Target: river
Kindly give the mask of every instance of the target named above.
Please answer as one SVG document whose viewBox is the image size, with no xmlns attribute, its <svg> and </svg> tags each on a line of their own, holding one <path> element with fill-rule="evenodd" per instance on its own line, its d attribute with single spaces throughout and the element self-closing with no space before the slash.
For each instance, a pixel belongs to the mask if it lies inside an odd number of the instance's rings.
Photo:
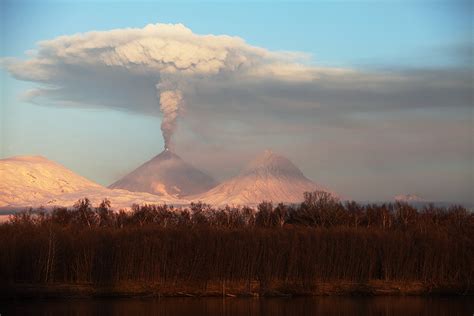
<svg viewBox="0 0 474 316">
<path fill-rule="evenodd" d="M 191 316 L 206 315 L 214 316 L 221 315 L 270 315 L 274 316 L 293 315 L 399 315 L 407 316 L 414 315 L 466 315 L 470 316 L 474 314 L 474 297 L 317 297 L 311 298 L 185 298 L 139 299 L 87 299 L 16 301 L 10 302 L 0 301 L 0 316 L 15 315 L 72 315 L 76 316 L 87 315 L 136 315 Z"/>
</svg>

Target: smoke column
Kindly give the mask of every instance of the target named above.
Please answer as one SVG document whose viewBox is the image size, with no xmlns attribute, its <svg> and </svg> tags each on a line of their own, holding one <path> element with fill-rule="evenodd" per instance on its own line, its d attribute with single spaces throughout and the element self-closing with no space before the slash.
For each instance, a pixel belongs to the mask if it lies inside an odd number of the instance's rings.
<svg viewBox="0 0 474 316">
<path fill-rule="evenodd" d="M 183 103 L 183 96 L 181 91 L 177 89 L 171 90 L 164 90 L 162 84 L 158 84 L 157 88 L 159 92 L 160 104 L 160 110 L 163 114 L 161 126 L 162 133 L 164 140 L 165 150 L 172 149 L 171 139 L 177 125 L 177 120 L 181 107 Z"/>
</svg>

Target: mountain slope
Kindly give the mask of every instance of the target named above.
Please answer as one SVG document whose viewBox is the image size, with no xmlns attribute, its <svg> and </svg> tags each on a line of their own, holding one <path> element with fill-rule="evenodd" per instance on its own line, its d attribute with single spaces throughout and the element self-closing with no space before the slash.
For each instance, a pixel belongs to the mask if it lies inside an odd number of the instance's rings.
<svg viewBox="0 0 474 316">
<path fill-rule="evenodd" d="M 0 207 L 5 208 L 37 207 L 42 206 L 48 207 L 57 206 L 71 206 L 80 198 L 88 197 L 95 205 L 105 198 L 109 198 L 114 208 L 128 208 L 134 203 L 140 204 L 145 203 L 187 203 L 168 196 L 156 196 L 144 193 L 138 193 L 121 190 L 111 190 L 78 175 L 61 165 L 40 156 L 18 156 L 4 159 L 0 159 Z"/>
<path fill-rule="evenodd" d="M 217 205 L 222 205 L 226 204 L 235 205 L 248 205 L 257 204 L 265 200 L 266 201 L 293 203 L 297 203 L 303 201 L 303 192 L 314 191 L 327 191 L 336 196 L 336 194 L 330 191 L 306 178 L 300 170 L 290 161 L 284 157 L 267 150 L 252 161 L 246 166 L 238 176 L 222 183 L 206 193 L 187 198 L 196 201 L 200 200 L 206 203 Z"/>
<path fill-rule="evenodd" d="M 43 200 L 55 195 L 93 189 L 100 189 L 101 186 L 74 173 L 61 165 L 40 156 L 18 156 L 0 160 L 0 205 L 14 204 L 26 201 L 32 201 Z"/>
<path fill-rule="evenodd" d="M 165 150 L 121 179 L 109 186 L 109 188 L 117 189 L 123 189 L 136 192 L 146 192 L 157 195 L 164 196 L 183 197 L 204 192 L 212 188 L 217 184 L 214 179 L 182 160 L 179 156 L 168 150 Z"/>
</svg>

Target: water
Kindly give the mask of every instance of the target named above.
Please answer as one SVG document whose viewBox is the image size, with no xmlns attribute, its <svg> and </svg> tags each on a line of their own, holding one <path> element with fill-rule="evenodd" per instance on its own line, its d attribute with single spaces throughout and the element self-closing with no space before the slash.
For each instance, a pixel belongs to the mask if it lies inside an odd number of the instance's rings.
<svg viewBox="0 0 474 316">
<path fill-rule="evenodd" d="M 263 299 L 249 298 L 175 298 L 153 299 L 82 299 L 35 301 L 0 302 L 0 316 L 15 315 L 130 315 L 194 316 L 203 315 L 217 316 L 224 315 L 270 315 L 275 316 L 292 315 L 401 315 L 405 316 L 416 315 L 474 315 L 474 297 L 437 297 L 433 298 L 419 297 L 319 297 L 315 298 L 267 298 Z"/>
</svg>

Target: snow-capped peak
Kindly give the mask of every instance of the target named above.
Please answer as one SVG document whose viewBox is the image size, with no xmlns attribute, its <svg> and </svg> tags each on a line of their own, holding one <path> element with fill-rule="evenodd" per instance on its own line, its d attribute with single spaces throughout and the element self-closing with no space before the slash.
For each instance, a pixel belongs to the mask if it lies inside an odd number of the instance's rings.
<svg viewBox="0 0 474 316">
<path fill-rule="evenodd" d="M 240 175 L 243 176 L 256 173 L 262 175 L 266 174 L 267 175 L 272 174 L 276 176 L 295 177 L 304 177 L 303 173 L 289 160 L 286 158 L 273 152 L 273 151 L 267 149 L 263 152 L 255 157 L 251 162 L 246 165 Z"/>
<path fill-rule="evenodd" d="M 425 199 L 417 195 L 413 194 L 402 194 L 394 197 L 395 201 L 402 202 L 422 202 L 426 201 Z"/>
<path fill-rule="evenodd" d="M 9 158 L 0 159 L 0 176 L 2 180 L 0 182 L 0 205 L 14 204 L 16 202 L 24 200 L 38 200 L 59 194 L 69 193 L 92 188 L 97 189 L 101 186 L 74 173 L 68 169 L 57 163 L 49 160 L 41 156 L 17 156 Z"/>
<path fill-rule="evenodd" d="M 282 202 L 295 203 L 302 201 L 304 192 L 315 191 L 328 191 L 328 190 L 306 178 L 300 170 L 288 159 L 271 151 L 266 150 L 250 162 L 239 175 L 224 182 L 207 192 L 203 194 L 191 197 L 190 199 L 203 201 L 207 203 L 216 205 L 231 204 L 248 205 L 257 204 L 263 201 L 272 201 L 276 203 Z M 329 192 L 335 196 L 336 194 Z"/>
<path fill-rule="evenodd" d="M 162 196 L 175 197 L 183 197 L 189 195 L 203 193 L 216 185 L 215 180 L 186 162 L 169 149 L 165 150 L 130 173 L 110 186 L 110 188 L 117 189 L 123 189 L 135 192 L 146 192 Z"/>
</svg>

